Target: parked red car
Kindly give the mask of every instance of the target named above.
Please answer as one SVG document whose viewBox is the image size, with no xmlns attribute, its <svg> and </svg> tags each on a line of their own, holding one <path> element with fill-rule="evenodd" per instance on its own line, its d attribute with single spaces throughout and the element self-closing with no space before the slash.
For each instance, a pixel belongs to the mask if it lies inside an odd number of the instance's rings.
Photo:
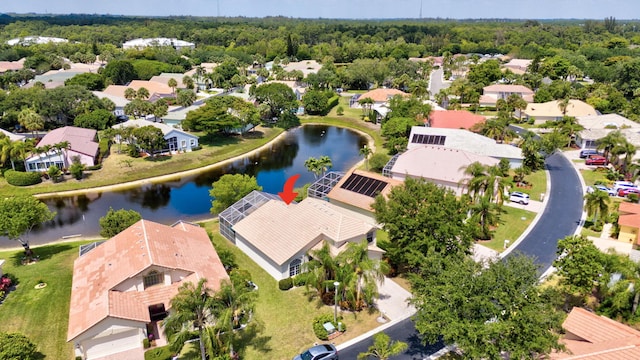
<svg viewBox="0 0 640 360">
<path fill-rule="evenodd" d="M 620 188 L 618 191 L 618 196 L 623 197 L 628 195 L 629 194 L 633 193 L 638 194 L 640 195 L 640 189 L 639 189 L 635 187 L 626 187 L 624 188 Z"/>
<path fill-rule="evenodd" d="M 598 155 L 591 155 L 585 160 L 585 164 L 588 165 L 607 165 L 608 163 L 607 159 L 605 157 Z"/>
</svg>

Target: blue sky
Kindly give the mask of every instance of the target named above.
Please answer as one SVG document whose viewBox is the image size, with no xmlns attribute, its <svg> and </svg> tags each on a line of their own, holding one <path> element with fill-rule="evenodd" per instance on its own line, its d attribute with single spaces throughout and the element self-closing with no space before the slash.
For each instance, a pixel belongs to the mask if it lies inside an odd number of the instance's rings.
<svg viewBox="0 0 640 360">
<path fill-rule="evenodd" d="M 603 19 L 609 16 L 613 16 L 618 19 L 640 18 L 640 0 L 439 0 L 267 0 L 74 0 L 24 0 L 20 1 L 2 0 L 0 12 L 65 14 L 74 13 L 159 16 L 176 15 L 229 16 L 261 17 L 282 15 L 288 17 L 311 18 L 367 18 L 372 19 L 395 18 L 419 18 L 422 2 L 422 18 L 462 18 L 576 18 Z"/>
</svg>

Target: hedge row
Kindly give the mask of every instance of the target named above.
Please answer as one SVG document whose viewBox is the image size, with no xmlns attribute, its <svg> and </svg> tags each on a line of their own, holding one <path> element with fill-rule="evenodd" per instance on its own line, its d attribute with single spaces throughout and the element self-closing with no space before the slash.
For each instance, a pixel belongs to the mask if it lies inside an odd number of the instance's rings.
<svg viewBox="0 0 640 360">
<path fill-rule="evenodd" d="M 8 170 L 4 172 L 4 176 L 8 183 L 15 186 L 28 186 L 37 184 L 42 182 L 41 174 L 38 172 L 20 172 L 13 170 Z"/>
</svg>

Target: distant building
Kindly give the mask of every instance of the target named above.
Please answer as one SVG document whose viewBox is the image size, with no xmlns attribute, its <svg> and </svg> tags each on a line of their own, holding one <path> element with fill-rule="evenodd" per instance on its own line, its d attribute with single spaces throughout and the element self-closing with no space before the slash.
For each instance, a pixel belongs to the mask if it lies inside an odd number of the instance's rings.
<svg viewBox="0 0 640 360">
<path fill-rule="evenodd" d="M 636 134 L 640 133 L 640 124 L 626 118 L 617 114 L 606 114 L 604 115 L 598 115 L 580 116 L 576 118 L 577 122 L 584 127 L 584 130 L 579 131 L 576 138 L 576 144 L 583 149 L 593 149 L 597 148 L 597 140 L 601 139 L 611 132 L 618 130 L 631 142 L 636 146 L 640 146 L 636 139 L 638 137 Z"/>
<path fill-rule="evenodd" d="M 13 46 L 18 45 L 27 46 L 35 44 L 58 43 L 65 43 L 69 41 L 66 39 L 53 37 L 35 36 L 26 36 L 28 37 L 16 38 L 7 41 L 7 45 Z"/>
<path fill-rule="evenodd" d="M 493 84 L 495 85 L 490 85 L 483 88 L 483 94 L 480 98 L 479 105 L 484 106 L 496 106 L 497 100 L 506 100 L 510 95 L 515 94 L 522 98 L 529 103 L 533 102 L 533 98 L 534 92 L 525 86 L 521 85 L 499 84 Z"/>
<path fill-rule="evenodd" d="M 571 99 L 566 109 L 566 113 L 564 115 L 560 107 L 560 100 L 555 100 L 543 103 L 530 103 L 522 113 L 524 119 L 528 120 L 532 118 L 535 119 L 535 124 L 541 124 L 547 121 L 554 121 L 561 120 L 564 116 L 579 117 L 598 115 L 598 112 L 590 105 L 580 100 Z"/>
<path fill-rule="evenodd" d="M 532 62 L 532 60 L 528 59 L 511 59 L 510 61 L 503 65 L 501 66 L 505 69 L 509 69 L 510 70 L 515 74 L 521 75 L 525 73 Z"/>
<path fill-rule="evenodd" d="M 195 44 L 190 42 L 185 41 L 174 38 L 137 38 L 123 43 L 123 49 L 142 49 L 147 47 L 160 46 L 168 46 L 172 47 L 177 50 L 188 49 L 195 49 Z"/>
</svg>

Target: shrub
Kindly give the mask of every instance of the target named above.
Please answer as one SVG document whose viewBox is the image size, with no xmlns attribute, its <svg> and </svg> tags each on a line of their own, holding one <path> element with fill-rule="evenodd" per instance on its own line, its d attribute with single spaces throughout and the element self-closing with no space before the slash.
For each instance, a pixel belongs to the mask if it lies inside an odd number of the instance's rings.
<svg viewBox="0 0 640 360">
<path fill-rule="evenodd" d="M 73 158 L 73 162 L 69 170 L 72 175 L 75 179 L 80 180 L 83 178 L 83 173 L 85 169 L 85 165 L 80 162 L 80 159 L 78 155 Z"/>
<path fill-rule="evenodd" d="M 111 139 L 107 138 L 101 138 L 99 142 L 99 150 L 98 161 L 100 161 L 106 157 L 109 153 L 109 151 L 111 143 Z"/>
<path fill-rule="evenodd" d="M 306 276 L 303 275 L 305 274 L 300 274 L 294 277 L 293 278 L 293 282 L 294 286 L 298 287 L 305 286 L 307 282 L 306 280 Z"/>
<path fill-rule="evenodd" d="M 332 323 L 334 327 L 339 330 L 338 323 L 334 322 L 333 314 L 324 314 L 318 316 L 314 318 L 312 326 L 313 326 L 314 334 L 321 340 L 328 340 L 328 335 L 329 335 L 323 325 L 326 323 Z M 346 325 L 341 321 L 343 317 L 338 317 L 338 322 L 340 322 L 340 328 L 343 332 L 346 331 Z"/>
<path fill-rule="evenodd" d="M 86 167 L 86 170 L 91 171 L 100 170 L 102 168 L 102 164 L 99 164 L 95 165 Z"/>
<path fill-rule="evenodd" d="M 336 110 L 336 114 L 339 116 L 342 116 L 344 114 L 344 110 L 343 106 L 338 106 Z"/>
<path fill-rule="evenodd" d="M 140 153 L 136 145 L 134 144 L 128 144 L 127 149 L 127 154 L 132 157 L 136 158 L 140 157 Z"/>
<path fill-rule="evenodd" d="M 40 173 L 36 172 L 20 172 L 13 170 L 8 170 L 3 174 L 9 184 L 16 186 L 29 186 L 43 182 Z"/>
<path fill-rule="evenodd" d="M 337 95 L 330 98 L 329 99 L 327 103 L 327 107 L 325 111 L 325 114 L 329 112 L 332 108 L 338 105 L 340 97 L 341 96 Z"/>
<path fill-rule="evenodd" d="M 286 291 L 292 288 L 293 286 L 293 280 L 290 278 L 287 278 L 280 280 L 278 284 L 280 290 L 285 291 Z"/>
<path fill-rule="evenodd" d="M 385 165 L 386 165 L 390 158 L 386 155 L 381 153 L 376 153 L 371 156 L 368 161 L 370 171 L 381 172 Z"/>
<path fill-rule="evenodd" d="M 174 352 L 172 352 L 169 346 L 165 346 L 161 347 L 157 347 L 151 350 L 145 352 L 145 360 L 167 360 L 173 358 Z"/>
<path fill-rule="evenodd" d="M 628 200 L 633 203 L 638 203 L 639 197 L 639 195 L 635 193 L 629 193 L 627 196 Z"/>
<path fill-rule="evenodd" d="M 150 348 L 150 340 L 148 338 L 144 338 L 142 342 L 143 343 L 143 347 L 146 349 Z"/>
</svg>

